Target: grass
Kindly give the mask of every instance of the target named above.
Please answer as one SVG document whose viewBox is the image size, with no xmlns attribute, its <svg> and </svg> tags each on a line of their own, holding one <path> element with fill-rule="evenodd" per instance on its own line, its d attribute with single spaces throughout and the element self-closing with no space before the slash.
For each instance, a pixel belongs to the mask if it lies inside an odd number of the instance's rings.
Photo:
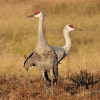
<svg viewBox="0 0 100 100">
<path fill-rule="evenodd" d="M 99 100 L 100 94 L 99 96 L 100 90 L 100 83 L 99 85 L 100 79 L 100 75 L 95 75 L 91 74 L 86 71 L 81 71 L 80 74 L 74 75 L 68 78 L 62 78 L 60 75 L 59 77 L 57 86 L 54 85 L 54 97 L 52 98 L 51 94 L 49 92 L 50 90 L 48 85 L 48 100 L 54 99 L 55 100 L 61 100 L 62 96 L 63 98 L 63 100 L 69 99 L 67 100 L 73 100 L 73 97 L 76 100 L 80 100 L 82 98 L 84 100 L 89 100 L 94 99 Z M 0 99 L 7 100 L 7 99 L 12 100 L 16 100 L 14 99 L 21 100 L 32 100 L 36 99 L 37 100 L 42 100 L 40 99 L 46 100 L 45 95 L 43 88 L 44 84 L 43 79 L 40 78 L 42 77 L 37 77 L 33 75 L 30 76 L 29 73 L 26 77 L 22 75 L 18 76 L 14 75 L 12 76 L 1 75 L 0 78 Z M 83 86 L 87 86 L 84 84 L 87 83 L 88 88 Z M 92 80 L 91 78 L 92 76 Z"/>
<path fill-rule="evenodd" d="M 13 100 L 16 98 L 21 100 L 23 99 L 30 98 L 29 100 L 33 99 L 31 98 L 38 99 L 45 99 L 45 96 L 43 90 L 43 82 L 39 82 L 41 81 L 41 75 L 37 68 L 35 67 L 30 68 L 28 72 L 23 68 L 24 56 L 25 55 L 29 55 L 34 49 L 36 47 L 38 34 L 37 33 L 38 23 L 38 19 L 34 18 L 26 19 L 25 17 L 35 12 L 36 11 L 40 10 L 44 12 L 46 16 L 45 17 L 44 27 L 46 39 L 51 46 L 63 46 L 65 42 L 64 40 L 62 31 L 65 26 L 65 25 L 70 24 L 74 25 L 74 26 L 82 29 L 82 32 L 78 31 L 74 31 L 70 33 L 70 35 L 72 42 L 72 46 L 68 56 L 59 64 L 59 75 L 60 77 L 58 82 L 58 86 L 54 88 L 54 94 L 55 94 L 54 98 L 58 99 L 58 100 L 62 98 L 63 95 L 64 99 L 68 98 L 69 96 L 69 100 L 75 98 L 76 100 L 81 98 L 82 96 L 84 99 L 93 99 L 97 98 L 97 100 L 99 99 L 99 92 L 94 93 L 96 89 L 99 91 L 100 89 L 97 89 L 99 86 L 99 82 L 95 84 L 88 85 L 88 89 L 85 88 L 85 86 L 80 84 L 81 82 L 82 81 L 78 79 L 78 83 L 80 85 L 78 89 L 74 86 L 78 85 L 72 80 L 77 80 L 77 78 L 81 78 L 82 77 L 82 73 L 80 73 L 81 69 L 84 73 L 88 73 L 83 76 L 85 76 L 89 75 L 90 79 L 92 81 L 98 80 L 98 73 L 100 73 L 100 33 L 100 23 L 99 25 L 100 17 L 100 1 L 98 0 L 87 0 L 87 2 L 84 0 L 77 0 L 70 1 L 66 0 L 66 1 L 59 0 L 59 2 L 55 0 L 52 2 L 49 0 L 41 0 L 43 1 L 37 0 L 17 0 L 16 2 L 13 0 L 1 0 L 0 3 L 1 4 L 0 9 L 0 78 L 1 76 L 0 84 L 3 83 L 0 86 L 0 98 L 5 99 L 9 98 Z M 86 98 L 84 92 L 89 93 L 93 90 L 94 96 L 86 96 Z M 24 84 L 31 84 L 30 88 L 26 88 Z M 17 92 L 18 93 L 14 93 L 13 86 Z M 30 77 L 33 82 L 34 83 L 30 83 Z M 70 91 L 66 88 L 70 86 Z M 88 78 L 85 82 L 87 85 L 87 83 Z M 67 82 L 63 83 L 63 81 L 64 80 Z M 87 70 L 87 72 L 84 72 L 84 70 Z M 41 89 L 41 93 L 39 89 L 39 87 Z M 35 92 L 37 88 L 38 92 Z M 17 86 L 15 83 L 18 82 Z M 86 78 L 87 77 L 83 77 L 83 79 Z M 93 76 L 93 80 L 92 79 L 92 74 Z M 51 99 L 51 97 L 48 98 Z M 24 87 L 23 89 L 21 88 Z M 33 88 L 36 87 L 35 89 Z"/>
</svg>

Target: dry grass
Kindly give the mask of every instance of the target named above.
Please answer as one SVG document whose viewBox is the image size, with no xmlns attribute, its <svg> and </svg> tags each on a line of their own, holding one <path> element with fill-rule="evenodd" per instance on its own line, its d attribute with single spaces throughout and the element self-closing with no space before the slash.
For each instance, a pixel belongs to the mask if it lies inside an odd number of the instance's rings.
<svg viewBox="0 0 100 100">
<path fill-rule="evenodd" d="M 72 47 L 70 52 L 68 56 L 63 60 L 59 66 L 59 75 L 62 77 L 61 80 L 71 77 L 75 73 L 79 74 L 81 70 L 87 70 L 88 73 L 96 74 L 100 73 L 100 23 L 99 25 L 100 19 L 100 1 L 98 0 L 86 0 L 88 1 L 82 0 L 63 0 L 65 1 L 59 0 L 55 0 L 52 2 L 49 0 L 15 0 L 2 0 L 0 2 L 0 57 L 0 73 L 1 81 L 7 80 L 4 82 L 3 87 L 1 85 L 0 92 L 2 88 L 7 89 L 8 93 L 6 97 L 5 90 L 0 94 L 0 97 L 4 100 L 8 98 L 10 98 L 10 100 L 13 100 L 18 97 L 18 100 L 29 97 L 32 99 L 32 98 L 45 99 L 44 93 L 43 90 L 43 83 L 40 82 L 40 78 L 41 76 L 39 72 L 36 67 L 32 68 L 29 69 L 29 72 L 25 72 L 27 71 L 23 68 L 24 56 L 24 54 L 28 55 L 32 52 L 36 45 L 37 41 L 37 37 L 38 19 L 32 18 L 34 19 L 26 19 L 25 17 L 33 13 L 38 10 L 40 10 L 44 12 L 46 16 L 44 24 L 45 33 L 46 39 L 50 45 L 55 46 L 63 46 L 65 42 L 63 36 L 62 31 L 65 25 L 70 24 L 74 25 L 74 26 L 82 29 L 83 31 L 82 32 L 76 31 L 71 32 L 70 35 L 72 42 Z M 60 85 L 54 89 L 55 98 L 59 100 L 62 96 L 66 98 L 69 94 L 69 99 L 71 99 L 75 98 L 76 100 L 81 98 L 80 93 L 78 93 L 73 96 L 70 95 L 69 91 L 67 94 L 65 90 L 61 88 L 63 85 L 58 84 Z M 14 84 L 18 82 L 19 87 L 17 86 L 18 91 L 17 93 L 13 90 L 12 92 L 12 87 L 17 85 Z M 34 88 L 27 88 L 23 85 L 28 84 L 30 84 L 34 87 L 39 87 L 34 90 Z M 29 81 L 28 77 L 31 77 L 33 84 L 36 80 L 36 83 L 32 85 Z M 97 88 L 99 84 L 99 83 L 95 85 L 94 85 L 93 89 Z M 96 98 L 95 97 L 99 98 L 100 97 L 96 94 L 97 96 L 93 96 L 94 100 Z M 88 99 L 88 98 L 83 95 L 84 99 Z M 11 77 L 11 83 L 8 82 Z M 17 80 L 22 78 L 22 81 Z M 21 88 L 24 87 L 22 91 L 21 92 Z M 91 91 L 91 89 L 87 90 L 85 91 Z M 19 96 L 20 92 L 21 94 L 21 98 Z M 39 88 L 41 88 L 41 93 L 39 89 Z M 84 89 L 82 89 L 82 90 L 84 94 Z M 26 96 L 22 97 L 22 94 Z M 36 94 L 36 89 L 38 90 Z M 63 92 L 61 95 L 59 93 Z M 66 85 L 63 87 L 66 88 Z M 7 83 L 9 83 L 8 85 L 7 87 Z M 26 93 L 24 94 L 22 93 L 24 92 Z M 14 80 L 15 82 L 13 85 Z M 60 78 L 59 81 L 60 83 Z M 70 90 L 73 91 L 75 90 Z M 49 99 L 51 98 L 50 96 Z"/>
<path fill-rule="evenodd" d="M 95 100 L 99 100 L 100 96 L 100 83 L 99 85 L 100 79 L 100 75 L 94 75 L 85 71 L 81 71 L 81 73 L 79 74 L 73 75 L 70 77 L 66 79 L 59 76 L 59 78 L 57 86 L 54 86 L 54 94 L 53 99 L 50 92 L 49 85 L 48 88 L 48 100 L 52 100 L 50 99 L 57 100 L 67 100 L 65 99 L 72 100 L 80 100 L 82 98 L 84 100 L 91 100 L 91 99 Z M 22 75 L 18 76 L 14 75 L 10 76 L 7 76 L 3 74 L 4 75 L 0 75 L 0 99 L 3 100 L 36 100 L 46 100 L 45 95 L 43 88 L 43 83 L 44 85 L 43 79 L 42 81 L 41 77 L 37 77 L 33 75 L 34 76 L 27 75 L 26 77 Z"/>
</svg>

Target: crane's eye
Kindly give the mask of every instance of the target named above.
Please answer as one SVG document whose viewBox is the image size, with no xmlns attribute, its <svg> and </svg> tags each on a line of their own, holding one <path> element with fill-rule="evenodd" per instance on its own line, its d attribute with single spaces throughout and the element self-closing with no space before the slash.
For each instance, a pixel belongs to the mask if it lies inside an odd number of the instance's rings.
<svg viewBox="0 0 100 100">
<path fill-rule="evenodd" d="M 69 25 L 70 29 L 71 28 L 75 27 L 73 25 Z"/>
<path fill-rule="evenodd" d="M 40 11 L 38 11 L 34 13 L 36 14 L 34 15 L 38 15 L 40 12 Z"/>
</svg>

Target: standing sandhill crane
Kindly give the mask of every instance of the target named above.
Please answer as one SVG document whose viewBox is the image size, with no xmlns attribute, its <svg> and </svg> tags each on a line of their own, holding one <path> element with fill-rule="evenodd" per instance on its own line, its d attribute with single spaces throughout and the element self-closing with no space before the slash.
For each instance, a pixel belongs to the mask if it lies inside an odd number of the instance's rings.
<svg viewBox="0 0 100 100">
<path fill-rule="evenodd" d="M 63 30 L 63 33 L 65 40 L 66 43 L 65 44 L 63 47 L 58 47 L 52 46 L 56 53 L 58 60 L 58 64 L 66 55 L 67 57 L 68 52 L 69 53 L 71 46 L 71 40 L 69 36 L 69 32 L 75 30 L 82 30 L 78 28 L 76 28 L 72 25 L 69 24 L 65 26 Z"/>
<path fill-rule="evenodd" d="M 36 65 L 40 71 L 44 79 L 44 89 L 46 93 L 46 98 L 47 96 L 47 79 L 45 73 L 50 72 L 51 78 L 51 93 L 53 96 L 53 76 L 55 76 L 56 81 L 57 79 L 58 73 L 57 69 L 58 71 L 58 62 L 55 51 L 54 51 L 50 45 L 49 45 L 45 39 L 45 37 L 43 31 L 43 24 L 45 17 L 44 13 L 40 11 L 36 11 L 38 12 L 34 12 L 36 13 L 27 17 L 27 18 L 32 17 L 38 17 L 39 19 L 38 34 L 38 41 L 37 45 L 35 49 L 29 56 L 25 61 L 24 63 L 24 67 L 28 70 L 29 67 L 33 65 Z M 54 68 L 55 68 L 57 73 L 54 74 Z"/>
</svg>

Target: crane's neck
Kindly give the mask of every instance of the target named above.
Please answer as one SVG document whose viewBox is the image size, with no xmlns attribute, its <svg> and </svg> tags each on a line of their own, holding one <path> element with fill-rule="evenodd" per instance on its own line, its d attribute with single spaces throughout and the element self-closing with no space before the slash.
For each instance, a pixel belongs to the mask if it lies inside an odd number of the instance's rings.
<svg viewBox="0 0 100 100">
<path fill-rule="evenodd" d="M 66 54 L 70 51 L 71 45 L 71 40 L 69 36 L 69 31 L 64 29 L 63 32 L 63 33 L 65 40 L 65 45 L 63 47 L 66 53 Z"/>
<path fill-rule="evenodd" d="M 45 39 L 45 37 L 43 31 L 43 24 L 45 17 L 46 16 L 42 16 L 38 18 L 40 19 L 39 20 L 38 31 L 38 41 L 37 46 L 43 45 L 42 46 L 47 43 Z"/>
</svg>

